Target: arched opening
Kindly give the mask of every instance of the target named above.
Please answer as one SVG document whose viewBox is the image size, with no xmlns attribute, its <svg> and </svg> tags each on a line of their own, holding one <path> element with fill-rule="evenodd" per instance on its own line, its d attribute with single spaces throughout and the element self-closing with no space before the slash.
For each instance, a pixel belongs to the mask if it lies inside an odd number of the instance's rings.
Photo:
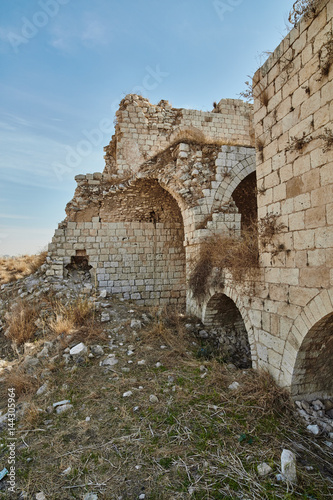
<svg viewBox="0 0 333 500">
<path fill-rule="evenodd" d="M 318 397 L 325 398 L 333 397 L 333 312 L 323 318 L 310 329 L 303 341 L 298 352 L 294 369 L 292 380 L 292 395 L 298 399 L 311 400 Z"/>
<path fill-rule="evenodd" d="M 204 324 L 214 330 L 218 343 L 218 347 L 225 356 L 227 360 L 231 362 L 240 368 L 248 368 L 252 366 L 251 357 L 251 353 L 248 336 L 244 322 L 239 310 L 233 300 L 224 294 L 220 293 L 214 295 L 209 301 L 206 307 L 204 320 Z"/>
<path fill-rule="evenodd" d="M 175 199 L 154 179 L 141 179 L 126 188 L 113 193 L 102 200 L 99 211 L 101 242 L 104 246 L 98 259 L 96 273 L 99 284 L 118 297 L 136 300 L 140 303 L 148 305 L 159 304 L 166 304 L 185 305 L 185 268 L 184 229 L 181 211 Z"/>
<path fill-rule="evenodd" d="M 256 172 L 253 172 L 243 179 L 233 192 L 232 197 L 236 205 L 241 216 L 241 229 L 243 230 L 252 226 L 257 220 L 257 207 L 256 184 Z"/>
</svg>

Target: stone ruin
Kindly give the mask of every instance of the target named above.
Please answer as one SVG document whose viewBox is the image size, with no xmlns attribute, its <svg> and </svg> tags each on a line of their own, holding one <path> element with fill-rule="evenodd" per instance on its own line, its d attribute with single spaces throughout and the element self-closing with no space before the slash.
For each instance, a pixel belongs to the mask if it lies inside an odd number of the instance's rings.
<svg viewBox="0 0 333 500">
<path fill-rule="evenodd" d="M 66 207 L 67 217 L 59 226 L 49 247 L 47 274 L 61 278 L 80 269 L 90 274 L 95 285 L 122 299 L 131 299 L 146 305 L 172 304 L 183 307 L 221 334 L 227 339 L 234 332 L 236 349 L 249 349 L 252 367 L 267 369 L 281 386 L 288 388 L 297 401 L 333 398 L 333 133 L 332 126 L 333 108 L 332 33 L 333 3 L 327 0 L 322 0 L 315 17 L 301 19 L 253 77 L 254 106 L 239 100 L 223 99 L 209 112 L 172 108 L 167 100 L 154 105 L 138 95 L 128 95 L 121 102 L 116 117 L 115 134 L 105 150 L 105 168 L 103 172 L 76 176 L 77 186 L 73 200 Z M 231 234 L 240 236 L 251 219 L 261 221 L 275 216 L 279 230 L 266 245 L 259 237 L 259 266 L 250 287 L 235 281 L 228 269 L 222 270 L 223 280 L 211 279 L 204 296 L 199 299 L 194 296 L 189 283 L 191 269 L 202 244 L 213 234 Z"/>
</svg>

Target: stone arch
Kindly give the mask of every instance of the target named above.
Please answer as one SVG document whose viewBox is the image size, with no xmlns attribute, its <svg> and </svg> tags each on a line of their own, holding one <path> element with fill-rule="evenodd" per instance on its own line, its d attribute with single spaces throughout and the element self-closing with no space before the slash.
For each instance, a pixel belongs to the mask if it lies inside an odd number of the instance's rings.
<svg viewBox="0 0 333 500">
<path fill-rule="evenodd" d="M 252 148 L 246 148 L 250 149 L 251 153 L 235 165 L 229 173 L 229 176 L 226 176 L 218 188 L 215 195 L 213 203 L 213 211 L 218 210 L 222 206 L 228 205 L 233 200 L 232 196 L 234 192 L 243 180 L 248 176 L 256 172 L 256 165 L 255 150 Z"/>
<path fill-rule="evenodd" d="M 307 304 L 294 322 L 288 333 L 282 359 L 282 375 L 280 381 L 281 385 L 289 386 L 294 397 L 310 398 L 315 395 L 325 396 L 328 392 L 333 396 L 333 290 L 323 290 Z M 328 379 L 331 383 L 325 384 Z"/>
<path fill-rule="evenodd" d="M 241 229 L 250 228 L 257 220 L 258 216 L 258 212 L 256 190 L 256 172 L 254 171 L 246 176 L 238 185 L 234 191 L 232 197 L 237 207 L 238 212 L 241 216 Z"/>
<path fill-rule="evenodd" d="M 185 305 L 185 268 L 184 227 L 182 215 L 179 205 L 173 196 L 161 186 L 156 179 L 142 178 L 131 182 L 128 186 L 104 196 L 100 203 L 97 236 L 100 236 L 101 252 L 96 254 L 94 267 L 98 283 L 120 298 L 137 300 L 141 303 L 148 304 L 166 304 Z"/>
<path fill-rule="evenodd" d="M 169 140 L 170 144 L 180 141 L 184 140 L 185 141 L 192 141 L 201 143 L 202 142 L 206 142 L 206 137 L 202 130 L 192 126 L 184 126 L 176 129 L 170 134 L 170 138 Z"/>
<path fill-rule="evenodd" d="M 257 358 L 256 346 L 253 327 L 249 319 L 245 308 L 239 296 L 233 288 L 227 286 L 221 290 L 211 290 L 209 295 L 202 307 L 202 322 L 209 327 L 217 326 L 223 322 L 228 325 L 236 324 L 240 331 L 240 340 L 244 339 L 247 341 L 251 356 L 252 367 L 256 368 Z"/>
</svg>

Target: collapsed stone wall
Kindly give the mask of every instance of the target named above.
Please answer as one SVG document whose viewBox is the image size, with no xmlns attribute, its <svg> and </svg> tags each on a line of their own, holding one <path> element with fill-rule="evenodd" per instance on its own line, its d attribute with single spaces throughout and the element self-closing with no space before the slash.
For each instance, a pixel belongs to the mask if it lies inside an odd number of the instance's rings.
<svg viewBox="0 0 333 500">
<path fill-rule="evenodd" d="M 251 146 L 253 142 L 252 109 L 250 105 L 240 100 L 226 99 L 222 100 L 211 113 L 194 110 L 172 108 L 168 101 L 162 101 L 157 105 L 153 105 L 145 98 L 135 95 L 128 95 L 121 101 L 119 109 L 116 114 L 116 133 L 109 145 L 105 149 L 105 158 L 106 162 L 105 173 L 121 173 L 137 171 L 142 163 L 164 150 L 179 139 L 195 139 L 203 143 L 216 142 L 223 144 L 246 146 Z"/>
<path fill-rule="evenodd" d="M 168 302 L 185 306 L 186 287 L 185 282 L 201 241 L 213 232 L 240 233 L 242 217 L 231 195 L 242 179 L 255 171 L 255 157 L 252 138 L 248 135 L 251 128 L 250 112 L 252 106 L 236 100 L 221 101 L 212 113 L 193 112 L 199 119 L 189 128 L 191 110 L 174 110 L 164 101 L 155 107 L 142 97 L 129 95 L 120 104 L 115 135 L 107 149 L 105 172 L 76 176 L 77 186 L 74 197 L 66 208 L 67 218 L 59 225 L 49 249 L 49 275 L 63 277 L 77 267 L 78 259 L 87 260 L 94 283 L 121 298 L 131 298 L 148 305 Z M 132 153 L 142 146 L 149 147 L 149 153 L 131 160 L 125 170 L 123 161 L 124 143 L 130 136 L 137 146 L 129 147 Z M 147 121 L 138 120 L 138 113 L 148 113 Z M 175 115 L 180 118 L 173 122 Z"/>
</svg>

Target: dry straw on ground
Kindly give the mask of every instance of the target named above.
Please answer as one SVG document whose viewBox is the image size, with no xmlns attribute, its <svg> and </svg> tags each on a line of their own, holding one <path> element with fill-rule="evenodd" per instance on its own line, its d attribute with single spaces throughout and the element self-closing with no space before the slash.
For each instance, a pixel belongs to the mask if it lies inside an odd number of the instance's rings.
<svg viewBox="0 0 333 500">
<path fill-rule="evenodd" d="M 45 261 L 47 252 L 41 252 L 40 254 L 31 256 L 27 255 L 16 257 L 9 258 L 5 257 L 0 258 L 0 284 L 7 283 L 19 279 L 36 272 Z"/>
</svg>

